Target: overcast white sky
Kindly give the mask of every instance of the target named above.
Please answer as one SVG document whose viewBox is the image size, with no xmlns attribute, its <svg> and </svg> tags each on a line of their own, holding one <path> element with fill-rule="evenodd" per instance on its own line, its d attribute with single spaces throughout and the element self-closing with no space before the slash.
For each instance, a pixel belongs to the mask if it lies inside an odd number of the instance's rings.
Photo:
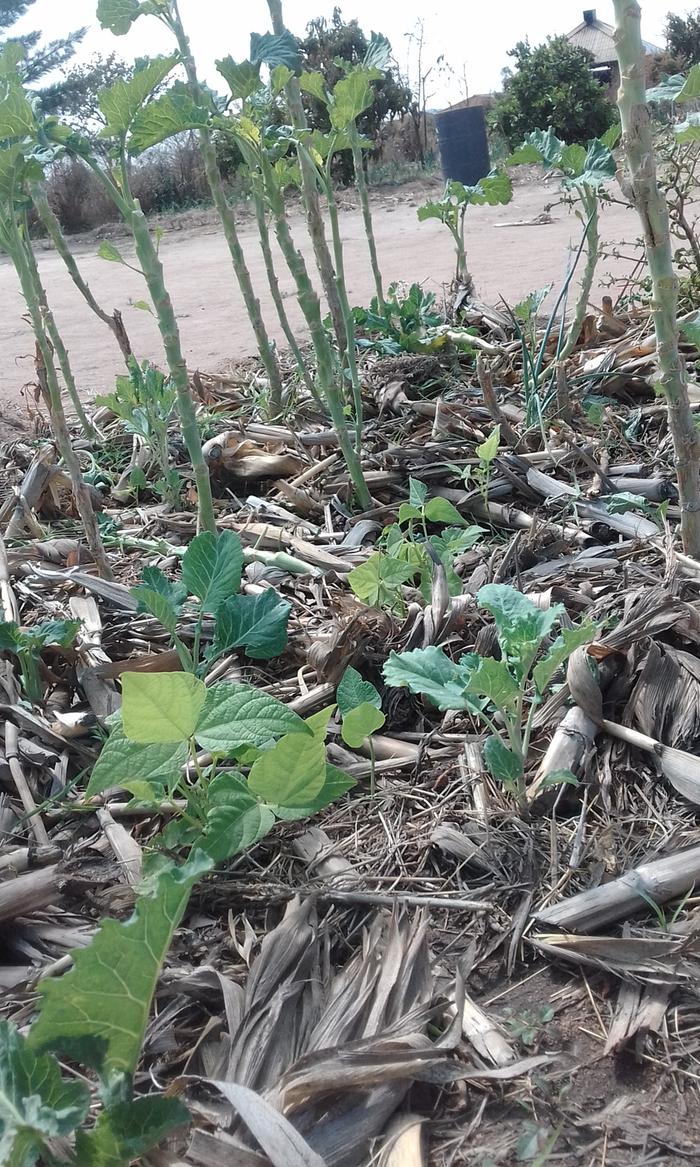
<svg viewBox="0 0 700 1167">
<path fill-rule="evenodd" d="M 365 31 L 378 30 L 389 37 L 399 62 L 406 64 L 408 48 L 406 37 L 421 16 L 425 20 L 428 60 L 444 53 L 454 71 L 454 78 L 440 80 L 431 104 L 439 107 L 464 96 L 462 79 L 465 75 L 470 93 L 486 92 L 499 87 L 501 69 L 510 62 L 506 52 L 527 35 L 533 45 L 542 42 L 549 35 L 565 33 L 581 21 L 583 7 L 593 7 L 595 0 L 466 0 L 345 0 L 340 5 L 345 19 L 357 18 Z M 262 32 L 270 28 L 266 0 L 180 0 L 181 13 L 187 26 L 203 75 L 215 86 L 217 78 L 213 61 L 230 53 L 238 60 L 248 55 L 250 31 Z M 127 37 L 116 38 L 100 29 L 95 18 L 96 0 L 36 0 L 22 22 L 16 26 L 18 30 L 41 29 L 46 38 L 62 36 L 76 27 L 89 26 L 89 31 L 79 51 L 79 58 L 115 51 L 126 58 L 171 50 L 167 35 L 154 17 L 141 18 Z M 694 6 L 665 0 L 642 0 L 642 34 L 646 40 L 663 45 L 662 31 L 669 8 L 682 15 Z M 332 14 L 334 0 L 284 0 L 285 21 L 294 33 L 302 34 L 307 22 L 315 16 Z M 596 4 L 598 18 L 612 22 L 613 5 L 610 0 Z"/>
</svg>

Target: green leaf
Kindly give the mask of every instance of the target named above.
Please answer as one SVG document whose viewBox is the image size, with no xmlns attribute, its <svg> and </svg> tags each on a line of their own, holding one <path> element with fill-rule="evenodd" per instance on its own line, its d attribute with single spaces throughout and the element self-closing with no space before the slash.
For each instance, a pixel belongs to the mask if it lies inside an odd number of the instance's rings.
<svg viewBox="0 0 700 1167">
<path fill-rule="evenodd" d="M 179 1099 L 156 1095 L 135 1098 L 127 1103 L 120 1103 L 101 1110 L 94 1128 L 88 1132 L 78 1131 L 76 1138 L 75 1167 L 120 1167 L 140 1159 L 161 1142 L 169 1133 L 191 1121 L 189 1112 Z"/>
<path fill-rule="evenodd" d="M 189 673 L 172 672 L 168 673 L 149 673 L 127 672 L 122 677 L 123 702 L 122 707 L 123 727 L 125 735 L 134 742 L 149 743 L 171 743 L 185 741 L 193 735 L 206 700 L 211 694 L 200 680 Z"/>
<path fill-rule="evenodd" d="M 430 646 L 398 654 L 393 651 L 383 669 L 384 678 L 388 685 L 395 687 L 407 687 L 412 693 L 426 695 L 439 710 L 453 710 L 474 709 L 474 704 L 466 691 L 473 672 L 481 658 L 476 654 L 466 654 L 457 665 L 449 659 L 441 648 Z"/>
<path fill-rule="evenodd" d="M 579 780 L 571 770 L 565 769 L 561 769 L 547 774 L 539 781 L 538 786 L 540 790 L 543 790 L 557 786 L 568 785 L 576 787 L 580 784 Z"/>
<path fill-rule="evenodd" d="M 153 995 L 162 963 L 185 910 L 193 886 L 210 867 L 212 861 L 199 853 L 180 866 L 169 865 L 149 890 L 138 897 L 133 915 L 124 924 L 107 918 L 89 945 L 73 952 L 73 969 L 61 977 L 44 979 L 39 986 L 41 998 L 38 1018 L 30 1029 L 29 1042 L 33 1050 L 55 1049 L 98 1072 L 103 1082 L 112 1085 L 121 1074 L 131 1080 L 137 1067 Z"/>
<path fill-rule="evenodd" d="M 676 101 L 680 102 L 691 101 L 695 100 L 700 97 L 700 65 L 694 64 L 689 71 L 684 83 L 681 89 L 676 96 Z"/>
<path fill-rule="evenodd" d="M 270 88 L 274 96 L 280 94 L 294 75 L 292 71 L 285 64 L 280 64 L 271 70 L 270 75 Z"/>
<path fill-rule="evenodd" d="M 423 507 L 427 499 L 428 493 L 428 488 L 427 484 L 409 476 L 409 503 L 411 507 L 419 509 Z"/>
<path fill-rule="evenodd" d="M 485 441 L 476 447 L 476 451 L 477 456 L 482 463 L 491 464 L 497 455 L 501 436 L 501 429 L 500 424 L 496 424 Z"/>
<path fill-rule="evenodd" d="M 348 76 L 338 81 L 334 87 L 332 99 L 330 106 L 330 117 L 332 126 L 337 129 L 342 130 L 349 128 L 374 101 L 375 93 L 367 73 L 361 69 L 354 71 Z"/>
<path fill-rule="evenodd" d="M 533 143 L 526 141 L 514 151 L 506 158 L 505 163 L 508 166 L 513 166 L 525 164 L 534 164 L 542 162 L 542 154 L 538 147 Z"/>
<path fill-rule="evenodd" d="M 25 95 L 20 81 L 16 74 L 0 75 L 0 139 L 8 140 L 33 136 L 36 130 L 36 120 L 30 103 Z M 17 163 L 18 157 L 15 153 L 13 165 Z"/>
<path fill-rule="evenodd" d="M 575 179 L 575 185 L 579 185 L 597 188 L 615 177 L 617 170 L 617 165 L 611 150 L 599 139 L 592 139 L 588 144 L 587 154 L 582 172 Z"/>
<path fill-rule="evenodd" d="M 691 113 L 684 122 L 675 124 L 673 128 L 676 139 L 681 143 L 692 142 L 700 140 L 700 114 L 696 113 Z"/>
<path fill-rule="evenodd" d="M 248 656 L 254 659 L 269 659 L 280 654 L 287 645 L 287 625 L 292 606 L 280 597 L 274 589 L 270 588 L 257 595 L 233 595 L 216 609 L 216 630 L 211 652 L 212 659 L 234 648 L 243 648 Z"/>
<path fill-rule="evenodd" d="M 22 647 L 23 635 L 19 625 L 15 621 L 5 622 L 0 624 L 0 651 L 8 651 L 16 654 L 17 649 Z"/>
<path fill-rule="evenodd" d="M 509 786 L 514 786 L 521 777 L 523 772 L 523 764 L 521 756 L 505 746 L 502 740 L 495 736 L 489 736 L 483 746 L 483 758 L 491 774 Z"/>
<path fill-rule="evenodd" d="M 373 31 L 363 60 L 363 68 L 372 69 L 378 71 L 384 71 L 389 68 L 391 61 L 391 44 L 385 35 Z"/>
<path fill-rule="evenodd" d="M 481 538 L 484 532 L 482 528 L 471 525 L 464 529 L 449 527 L 443 529 L 440 535 L 432 535 L 429 541 L 441 558 L 446 554 L 452 557 L 460 555 L 473 547 Z"/>
<path fill-rule="evenodd" d="M 196 739 L 203 748 L 216 752 L 228 752 L 246 745 L 264 746 L 284 734 L 311 734 L 302 719 L 288 707 L 267 694 L 249 685 L 222 682 L 211 686 L 208 690 L 195 732 Z"/>
<path fill-rule="evenodd" d="M 402 525 L 414 519 L 422 519 L 422 508 L 408 503 L 404 503 L 400 505 L 398 513 L 398 523 Z"/>
<path fill-rule="evenodd" d="M 581 174 L 586 167 L 587 152 L 585 147 L 577 143 L 573 143 L 564 147 L 561 152 L 559 165 L 562 170 L 569 175 L 575 177 Z"/>
<path fill-rule="evenodd" d="M 344 741 L 349 747 L 354 749 L 359 748 L 368 737 L 385 724 L 385 717 L 381 710 L 368 701 L 350 710 L 343 717 L 341 735 Z"/>
<path fill-rule="evenodd" d="M 367 703 L 371 704 L 381 710 L 382 701 L 379 692 L 371 682 L 364 680 L 358 670 L 348 665 L 338 685 L 336 693 L 339 711 L 344 715 L 361 705 Z"/>
<path fill-rule="evenodd" d="M 356 780 L 330 764 L 327 764 L 324 785 L 315 798 L 303 806 L 281 806 L 274 803 L 272 807 L 276 817 L 284 821 L 290 821 L 310 817 L 322 810 L 357 785 Z"/>
<path fill-rule="evenodd" d="M 142 583 L 131 589 L 131 595 L 139 602 L 139 611 L 147 611 L 156 617 L 169 632 L 174 633 L 181 609 L 187 597 L 187 588 L 179 581 L 173 582 L 157 567 L 145 567 L 142 573 Z"/>
<path fill-rule="evenodd" d="M 277 35 L 270 33 L 261 34 L 251 33 L 250 59 L 255 64 L 266 64 L 271 70 L 279 65 L 285 65 L 294 73 L 299 73 L 301 66 L 301 59 L 298 41 L 288 30 L 284 30 L 281 34 Z"/>
<path fill-rule="evenodd" d="M 135 742 L 127 738 L 121 726 L 117 726 L 112 732 L 93 768 L 85 794 L 86 800 L 115 786 L 127 790 L 136 797 L 141 797 L 144 792 L 142 782 L 160 784 L 171 790 L 181 775 L 181 769 L 188 757 L 187 741 L 152 743 Z"/>
<path fill-rule="evenodd" d="M 128 80 L 119 80 L 99 95 L 99 107 L 107 123 L 100 133 L 101 138 L 125 139 L 137 115 L 150 95 L 163 81 L 177 64 L 178 59 L 177 55 L 152 58 L 136 70 Z"/>
<path fill-rule="evenodd" d="M 268 802 L 283 806 L 303 806 L 315 798 L 323 788 L 326 777 L 325 747 L 321 735 L 311 734 L 305 737 L 298 733 L 292 733 L 284 737 L 271 749 L 264 752 L 249 771 L 248 784 L 251 791 Z"/>
<path fill-rule="evenodd" d="M 512 183 L 508 175 L 504 172 L 494 172 L 480 180 L 475 189 L 483 195 L 483 201 L 492 206 L 508 204 L 512 199 Z"/>
<path fill-rule="evenodd" d="M 143 311 L 145 311 L 152 315 L 154 314 L 151 305 L 147 301 L 143 300 L 138 300 L 131 303 L 131 307 Z"/>
<path fill-rule="evenodd" d="M 133 120 L 128 142 L 128 150 L 131 155 L 139 155 L 149 148 L 185 131 L 207 128 L 209 121 L 209 111 L 196 103 L 188 93 L 181 90 L 172 90 L 151 101 L 140 110 Z"/>
<path fill-rule="evenodd" d="M 481 588 L 477 595 L 477 602 L 493 615 L 503 656 L 513 659 L 519 667 L 520 677 L 529 666 L 541 642 L 550 632 L 564 610 L 561 605 L 555 605 L 545 610 L 539 609 L 518 590 L 508 585 L 490 584 Z"/>
<path fill-rule="evenodd" d="M 654 104 L 667 101 L 671 102 L 676 100 L 685 83 L 685 78 L 683 74 L 664 76 L 658 85 L 646 90 L 645 99 L 646 104 Z M 621 127 L 618 122 L 600 138 L 605 142 L 607 135 L 616 127 L 621 133 Z M 605 143 L 611 147 L 614 146 L 617 139 Z"/>
<path fill-rule="evenodd" d="M 486 698 L 499 709 L 506 712 L 511 710 L 516 706 L 520 693 L 520 687 L 503 660 L 498 661 L 493 658 L 483 658 L 475 671 L 471 675 L 469 685 L 469 691 Z"/>
<path fill-rule="evenodd" d="M 10 1022 L 2 1020 L 0 1024 L 0 1162 L 11 1167 L 31 1167 L 38 1159 L 45 1146 L 45 1139 L 68 1135 L 83 1122 L 89 1111 L 90 1095 L 86 1085 L 79 1081 L 63 1081 L 58 1063 L 52 1056 L 37 1056 L 26 1040 Z"/>
<path fill-rule="evenodd" d="M 254 64 L 248 59 L 237 64 L 230 55 L 216 62 L 216 68 L 227 83 L 234 99 L 245 101 L 264 86 L 260 77 L 260 64 Z"/>
<path fill-rule="evenodd" d="M 563 629 L 552 645 L 545 657 L 536 665 L 533 671 L 533 679 L 539 693 L 544 693 L 548 684 L 557 671 L 577 648 L 588 643 L 596 633 L 596 625 L 591 622 L 585 622 L 571 629 Z"/>
<path fill-rule="evenodd" d="M 98 257 L 106 261 L 122 264 L 125 262 L 120 252 L 116 246 L 107 240 L 103 240 L 98 249 Z"/>
<path fill-rule="evenodd" d="M 353 592 L 360 600 L 369 606 L 394 608 L 401 600 L 398 590 L 402 584 L 411 578 L 416 571 L 411 565 L 376 551 L 365 562 L 352 569 L 347 578 Z"/>
<path fill-rule="evenodd" d="M 193 539 L 184 555 L 182 563 L 182 580 L 188 591 L 200 600 L 203 612 L 213 613 L 227 599 L 238 592 L 240 587 L 243 558 L 242 546 L 238 535 L 231 531 L 224 531 L 217 535 L 210 532 L 202 532 Z"/>
<path fill-rule="evenodd" d="M 608 149 L 612 150 L 620 139 L 622 131 L 621 124 L 618 122 L 614 122 L 604 134 L 600 135 L 600 140 Z M 647 96 L 647 102 L 649 99 Z"/>
<path fill-rule="evenodd" d="M 683 321 L 679 322 L 679 328 L 682 335 L 700 351 L 700 322 L 697 318 L 691 321 Z"/>
<path fill-rule="evenodd" d="M 299 84 L 302 91 L 307 93 L 312 96 L 325 105 L 327 105 L 329 100 L 323 75 L 319 72 L 302 72 L 299 78 Z"/>
<path fill-rule="evenodd" d="M 220 863 L 252 846 L 272 829 L 275 820 L 274 815 L 268 807 L 262 806 L 247 792 L 239 792 L 229 798 L 225 804 L 216 805 L 210 808 L 207 814 L 205 832 L 200 843 L 201 847 L 214 863 Z"/>
<path fill-rule="evenodd" d="M 73 620 L 60 619 L 45 621 L 26 630 L 24 634 L 36 647 L 52 646 L 69 647 L 73 644 L 80 629 L 80 620 Z"/>
<path fill-rule="evenodd" d="M 133 23 L 140 15 L 155 14 L 163 7 L 163 0 L 140 0 L 98 0 L 97 11 L 97 16 L 103 28 L 107 29 L 116 35 L 124 35 L 128 33 Z"/>
<path fill-rule="evenodd" d="M 425 508 L 425 517 L 429 522 L 442 523 L 448 523 L 460 526 L 467 526 L 467 520 L 460 514 L 452 503 L 448 500 L 441 497 L 434 497 L 427 502 Z"/>
</svg>

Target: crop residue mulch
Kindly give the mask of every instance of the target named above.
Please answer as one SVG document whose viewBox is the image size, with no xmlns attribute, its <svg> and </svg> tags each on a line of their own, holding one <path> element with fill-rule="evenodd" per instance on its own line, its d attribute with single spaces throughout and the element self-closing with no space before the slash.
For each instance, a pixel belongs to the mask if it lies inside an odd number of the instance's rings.
<svg viewBox="0 0 700 1167">
<path fill-rule="evenodd" d="M 283 656 L 257 663 L 235 653 L 216 668 L 217 679 L 249 680 L 306 716 L 330 704 L 345 667 L 354 665 L 382 691 L 387 721 L 375 740 L 374 790 L 370 757 L 332 735 L 327 757 L 359 782 L 354 790 L 313 819 L 284 825 L 197 887 L 160 978 L 138 1080 L 183 1095 L 194 1117 L 189 1137 L 147 1158 L 151 1164 L 268 1164 L 234 1116 L 235 1101 L 196 1086 L 204 1078 L 252 1088 L 291 1120 L 328 1167 L 357 1164 L 556 1164 L 614 1167 L 695 1162 L 700 1134 L 700 1046 L 698 905 L 700 780 L 695 752 L 700 731 L 700 564 L 679 553 L 674 463 L 664 404 L 653 393 L 655 346 L 648 316 L 593 319 L 545 418 L 526 413 L 518 342 L 507 317 L 477 304 L 464 317 L 492 371 L 497 405 L 487 406 L 472 363 L 450 354 L 365 358 L 365 470 L 375 506 L 353 514 L 347 478 L 333 435 L 307 405 L 276 426 L 259 420 L 260 384 L 251 365 L 195 380 L 222 529 L 235 529 L 250 554 L 243 587 L 251 594 L 272 584 L 294 606 Z M 164 818 L 135 808 L 118 790 L 87 805 L 84 778 L 99 752 L 105 716 L 119 703 L 118 676 L 136 660 L 157 669 L 168 638 L 154 618 L 137 612 L 129 591 L 148 562 L 177 577 L 181 553 L 196 531 L 192 509 L 176 512 L 148 497 L 117 503 L 107 489 L 130 462 L 132 440 L 104 410 L 96 414 L 101 442 L 76 441 L 84 471 L 103 499 L 102 528 L 117 583 L 105 584 L 92 571 L 65 479 L 38 415 L 33 435 L 4 445 L 0 586 L 3 608 L 27 627 L 52 617 L 81 620 L 77 649 L 45 649 L 40 660 L 46 699 L 32 706 L 22 696 L 14 657 L 0 654 L 1 801 L 0 913 L 4 1015 L 27 1025 L 41 976 L 61 974 L 104 916 L 128 917 L 142 859 Z M 482 767 L 479 724 L 467 713 L 440 713 L 422 699 L 383 685 L 382 668 L 390 652 L 437 644 L 455 656 L 489 644 L 489 624 L 473 598 L 486 582 L 512 583 L 543 607 L 562 602 L 572 622 L 587 616 L 599 626 L 600 689 L 592 694 L 572 667 L 538 712 L 529 763 L 529 817 Z M 403 587 L 403 611 L 362 606 L 347 584 L 347 573 L 368 557 L 406 499 L 411 476 L 483 529 L 483 539 L 456 560 L 461 596 Z M 486 493 L 463 478 L 499 415 L 504 435 Z M 551 749 L 576 752 L 580 783 L 550 787 L 538 777 Z M 170 447 L 187 481 L 185 445 L 174 431 Z M 625 730 L 644 734 L 660 748 L 636 749 Z M 579 743 L 576 716 L 596 723 Z"/>
</svg>

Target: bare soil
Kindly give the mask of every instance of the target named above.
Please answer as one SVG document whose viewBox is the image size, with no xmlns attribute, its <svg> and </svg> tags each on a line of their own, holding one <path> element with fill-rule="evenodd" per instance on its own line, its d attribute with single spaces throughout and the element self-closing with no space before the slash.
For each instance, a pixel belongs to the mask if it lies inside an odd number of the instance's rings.
<svg viewBox="0 0 700 1167">
<path fill-rule="evenodd" d="M 254 354 L 254 337 L 231 268 L 226 245 L 213 212 L 196 211 L 162 220 L 160 254 L 180 325 L 186 358 L 190 367 L 214 372 L 225 362 Z M 474 209 L 469 226 L 468 253 L 480 296 L 489 303 L 502 296 L 512 304 L 528 292 L 552 281 L 558 288 L 566 272 L 568 243 L 580 239 L 580 224 L 563 205 L 552 208 L 553 222 L 528 226 L 510 225 L 521 220 L 532 220 L 557 198 L 555 186 L 527 181 L 518 186 L 510 206 Z M 440 182 L 427 181 L 400 188 L 385 188 L 374 195 L 374 218 L 381 264 L 387 281 L 419 282 L 438 293 L 450 280 L 454 261 L 449 233 L 437 222 L 417 223 L 416 209 L 428 194 L 438 194 Z M 103 324 L 89 313 L 55 252 L 40 244 L 40 266 L 51 304 L 67 344 L 80 391 L 86 398 L 111 390 L 114 376 L 123 368 L 118 348 Z M 142 359 L 163 360 L 155 320 L 146 310 L 132 306 L 146 296 L 143 280 L 136 270 L 98 258 L 99 237 L 112 237 L 128 263 L 134 263 L 128 237 L 116 226 L 70 240 L 83 272 L 99 301 L 108 309 L 121 308 L 136 353 Z M 13 267 L 0 256 L 0 401 L 6 426 L 23 412 L 21 392 L 33 378 L 33 343 Z M 351 304 L 367 304 L 374 293 L 360 214 L 350 195 L 343 198 L 342 230 L 346 249 L 346 271 Z M 270 335 L 279 342 L 283 339 L 269 294 L 254 222 L 242 215 L 240 235 Z M 635 238 L 639 229 L 632 212 L 614 204 L 603 212 L 602 238 L 607 244 Z M 303 322 L 284 263 L 279 255 L 278 271 L 291 322 L 303 337 Z M 311 269 L 315 270 L 300 210 L 291 211 L 292 227 Z M 600 280 L 612 269 L 619 276 L 628 272 L 630 264 L 618 259 L 600 264 Z"/>
</svg>

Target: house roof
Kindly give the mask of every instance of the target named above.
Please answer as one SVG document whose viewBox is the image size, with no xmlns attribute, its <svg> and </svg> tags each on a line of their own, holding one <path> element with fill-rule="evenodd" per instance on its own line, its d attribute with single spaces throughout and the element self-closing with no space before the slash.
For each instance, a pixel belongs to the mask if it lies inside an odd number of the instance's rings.
<svg viewBox="0 0 700 1167">
<path fill-rule="evenodd" d="M 566 38 L 572 45 L 589 51 L 593 56 L 596 65 L 609 64 L 617 59 L 614 41 L 614 27 L 598 19 L 593 14 L 593 19 L 585 20 L 568 33 Z M 662 51 L 659 47 L 649 42 L 643 41 L 643 46 L 646 53 L 652 55 Z"/>
</svg>

